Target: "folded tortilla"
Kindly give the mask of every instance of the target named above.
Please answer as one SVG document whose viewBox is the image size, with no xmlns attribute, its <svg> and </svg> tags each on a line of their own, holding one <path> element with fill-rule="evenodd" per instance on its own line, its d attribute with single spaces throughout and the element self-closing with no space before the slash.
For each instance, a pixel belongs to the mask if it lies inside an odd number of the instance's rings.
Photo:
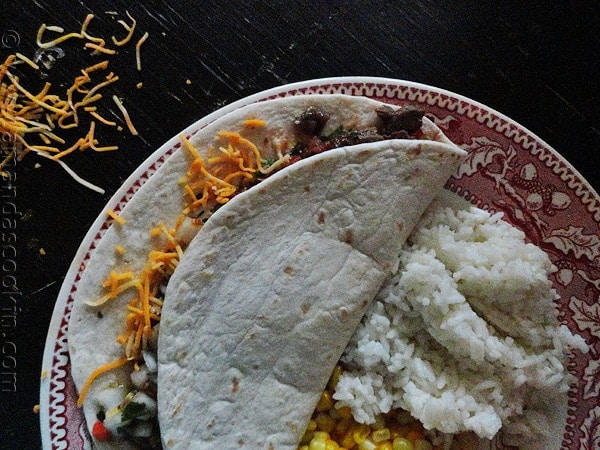
<svg viewBox="0 0 600 450">
<path fill-rule="evenodd" d="M 222 207 L 214 217 L 228 223 L 241 233 L 250 217 L 263 217 L 252 225 L 253 231 L 244 231 L 266 239 L 256 250 L 256 261 L 262 262 L 247 267 L 254 295 L 259 292 L 258 285 L 263 285 L 275 275 L 277 284 L 287 280 L 280 272 L 267 273 L 268 268 L 286 269 L 284 256 L 296 260 L 295 275 L 283 274 L 294 282 L 271 293 L 300 290 L 302 277 L 322 275 L 322 283 L 331 274 L 339 274 L 328 290 L 330 300 L 348 284 L 340 275 L 347 272 L 352 281 L 352 301 L 359 297 L 367 302 L 375 294 L 383 272 L 393 270 L 396 263 L 396 249 L 383 244 L 388 238 L 407 235 L 430 200 L 454 171 L 463 152 L 452 144 L 432 122 L 423 117 L 422 139 L 369 144 L 356 150 L 332 150 L 293 165 L 240 195 L 238 200 Z M 104 295 L 102 284 L 111 270 L 139 272 L 144 266 L 148 253 L 163 246 L 165 242 L 149 235 L 149 230 L 161 223 L 172 229 L 186 206 L 179 180 L 185 176 L 190 160 L 181 149 L 169 157 L 159 169 L 138 191 L 119 214 L 126 224 L 114 224 L 108 229 L 91 254 L 76 289 L 69 325 L 68 338 L 72 376 L 78 391 L 95 369 L 123 356 L 123 346 L 116 342 L 116 336 L 123 331 L 126 306 L 134 294 L 127 292 L 97 308 L 85 304 Z M 222 130 L 232 131 L 257 144 L 264 160 L 290 152 L 296 138 L 293 121 L 311 106 L 326 109 L 330 116 L 322 133 L 327 134 L 342 126 L 348 129 L 363 129 L 375 126 L 378 120 L 375 110 L 383 104 L 366 98 L 337 95 L 311 95 L 270 100 L 243 107 L 209 124 L 189 139 L 203 157 L 207 157 L 209 148 L 218 144 L 214 137 Z M 90 430 L 97 419 L 98 407 L 94 400 L 100 388 L 108 383 L 129 386 L 132 363 L 99 375 L 91 386 L 82 408 Z M 410 154 L 413 171 L 401 170 L 402 176 L 375 185 L 380 167 L 403 158 L 384 155 Z M 175 339 L 181 349 L 186 347 L 184 332 L 178 339 L 174 334 L 178 312 L 180 302 L 169 307 L 171 328 L 166 339 Z M 289 177 L 299 177 L 303 194 L 292 201 L 283 198 L 290 187 L 281 181 Z M 166 440 L 181 443 L 177 426 L 192 428 L 195 413 L 169 427 Z M 358 316 L 365 309 L 347 305 L 349 323 L 335 327 L 349 337 Z M 183 364 L 182 352 L 195 353 L 191 340 L 187 349 L 161 358 L 164 368 Z M 216 262 L 221 265 L 212 282 L 229 283 L 233 274 L 225 271 L 222 258 L 227 255 L 215 253 Z M 196 278 L 187 282 L 189 296 L 207 275 L 196 271 Z M 101 448 L 131 448 L 123 441 L 96 443 Z M 179 240 L 190 241 L 200 227 L 189 226 Z M 238 238 L 228 236 L 227 252 L 237 253 Z M 318 203 L 323 207 L 308 223 L 305 214 Z M 295 372 L 305 378 L 313 377 L 309 367 L 296 367 Z M 189 374 L 177 379 L 178 399 L 186 384 Z M 331 356 L 342 350 L 343 336 L 328 351 Z M 361 170 L 360 165 L 370 161 L 379 161 L 377 169 Z M 264 119 L 264 126 L 247 127 L 247 119 Z M 310 306 L 306 318 L 331 306 Z M 279 249 L 283 253 L 272 261 L 265 248 Z M 296 206 L 302 214 L 300 223 L 295 223 L 293 213 Z M 274 196 L 282 203 L 279 212 L 272 210 Z M 403 185 L 412 187 L 414 196 L 403 194 Z M 255 312 L 255 301 L 239 309 Z M 252 431 L 271 440 L 268 433 L 259 428 Z M 122 255 L 114 250 L 116 245 L 123 245 L 127 251 Z M 310 265 L 321 264 L 317 272 L 306 272 Z M 329 184 L 323 185 L 313 177 L 325 176 Z M 278 411 L 296 409 L 292 403 L 284 407 L 280 404 Z M 297 423 L 294 436 L 303 431 L 302 421 Z M 281 240 L 292 238 L 291 229 L 296 233 L 288 247 Z M 193 245 L 201 255 L 203 251 L 199 242 Z M 319 165 L 337 171 L 324 173 Z M 229 209 L 241 218 L 226 216 Z M 191 320 L 203 326 L 199 315 Z M 285 364 L 277 369 L 282 373 L 290 366 Z M 296 438 L 287 436 L 281 442 L 290 442 Z M 252 204 L 252 210 L 243 209 L 243 204 Z M 311 287 L 312 297 L 321 291 Z M 322 258 L 312 261 L 319 251 Z M 171 368 L 160 377 L 165 380 Z M 219 228 L 216 222 L 208 230 Z M 365 188 L 356 186 L 359 179 Z M 324 368 L 318 378 L 325 376 Z M 280 194 L 270 193 L 275 188 Z M 388 229 L 396 230 L 390 236 Z M 316 392 L 316 383 L 310 392 Z"/>
<path fill-rule="evenodd" d="M 188 247 L 167 288 L 159 338 L 158 406 L 162 440 L 166 448 L 213 448 L 296 449 L 312 413 L 334 367 L 366 309 L 389 273 L 397 269 L 401 247 L 429 203 L 459 166 L 464 153 L 444 143 L 392 140 L 337 149 L 294 164 L 229 202 L 210 219 Z"/>
</svg>

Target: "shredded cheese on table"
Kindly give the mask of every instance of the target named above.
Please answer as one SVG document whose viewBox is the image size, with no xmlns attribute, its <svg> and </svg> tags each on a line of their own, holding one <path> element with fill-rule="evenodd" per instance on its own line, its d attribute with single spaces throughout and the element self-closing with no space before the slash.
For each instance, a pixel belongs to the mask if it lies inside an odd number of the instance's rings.
<svg viewBox="0 0 600 450">
<path fill-rule="evenodd" d="M 26 57 L 26 56 L 22 54 L 17 52 L 16 54 L 15 52 L 15 56 L 26 63 L 30 66 L 35 70 L 39 70 L 39 65 L 34 62 L 30 59 Z"/>
<path fill-rule="evenodd" d="M 147 31 L 137 43 L 135 49 L 136 47 L 136 66 L 138 71 L 141 71 L 141 53 L 140 48 L 141 50 L 141 45 L 146 41 L 149 36 L 149 35 Z"/>
<path fill-rule="evenodd" d="M 57 161 L 77 150 L 90 149 L 99 152 L 117 150 L 119 146 L 113 145 L 100 146 L 94 135 L 96 128 L 94 121 L 123 130 L 116 122 L 106 119 L 97 109 L 95 105 L 103 99 L 102 92 L 110 85 L 119 81 L 119 77 L 111 72 L 101 81 L 93 81 L 93 72 L 108 70 L 108 59 L 83 69 L 63 95 L 51 93 L 52 83 L 46 83 L 40 92 L 34 93 L 20 82 L 19 77 L 11 73 L 10 68 L 17 63 L 24 63 L 36 71 L 41 71 L 37 56 L 32 60 L 20 52 L 8 56 L 0 66 L 0 133 L 10 136 L 13 144 L 10 150 L 3 149 L 2 161 L 0 159 L 0 175 L 5 177 L 9 174 L 3 170 L 11 160 L 20 161 L 29 151 L 56 161 L 78 182 L 98 192 L 105 191 L 79 177 L 63 162 Z M 110 57 L 118 52 L 114 49 L 109 48 L 104 38 L 91 34 L 88 30 L 95 16 L 89 13 L 83 21 L 79 30 L 66 33 L 62 27 L 41 23 L 36 36 L 36 43 L 39 49 L 46 50 L 70 40 L 82 40 L 84 48 L 92 51 L 92 55 L 102 54 Z M 56 131 L 76 128 L 80 126 L 82 113 L 86 113 L 86 118 L 91 119 L 87 135 L 68 147 L 60 148 L 67 144 Z M 126 11 L 131 25 L 122 20 L 118 21 L 128 33 L 120 40 L 112 36 L 112 43 L 118 47 L 124 46 L 130 42 L 136 32 L 136 20 Z M 125 123 L 133 136 L 138 134 L 121 100 L 114 101 L 123 114 Z M 140 46 L 149 36 L 145 32 L 136 45 L 138 68 L 140 70 L 139 57 Z M 34 138 L 42 143 L 33 143 Z M 50 37 L 48 33 L 59 34 Z M 44 62 L 44 67 L 49 68 Z"/>
<path fill-rule="evenodd" d="M 131 39 L 135 30 L 136 24 L 136 20 L 130 15 L 128 11 L 125 11 L 127 15 L 132 22 L 130 26 L 122 20 L 117 20 L 125 29 L 128 33 L 123 39 L 119 41 L 112 35 L 112 40 L 114 44 L 118 46 L 122 46 L 128 43 Z"/>
<path fill-rule="evenodd" d="M 133 124 L 130 118 L 129 114 L 127 110 L 124 106 L 119 98 L 115 95 L 113 95 L 113 100 L 123 115 L 126 124 L 129 130 L 132 135 L 138 135 L 138 133 Z"/>
</svg>

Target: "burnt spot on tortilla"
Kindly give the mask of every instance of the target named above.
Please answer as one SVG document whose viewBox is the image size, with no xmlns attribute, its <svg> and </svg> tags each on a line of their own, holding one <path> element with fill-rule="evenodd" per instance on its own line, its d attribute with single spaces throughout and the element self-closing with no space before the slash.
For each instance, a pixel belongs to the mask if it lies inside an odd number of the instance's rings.
<svg viewBox="0 0 600 450">
<path fill-rule="evenodd" d="M 207 424 L 207 428 L 209 429 L 213 427 L 216 423 L 216 419 L 214 418 L 212 418 L 210 422 Z"/>
<path fill-rule="evenodd" d="M 409 149 L 408 152 L 407 151 L 409 157 L 413 159 L 418 157 L 421 153 L 422 149 L 420 144 Z"/>
<path fill-rule="evenodd" d="M 342 320 L 346 320 L 349 318 L 350 314 L 347 308 L 345 307 L 341 307 L 339 313 L 340 311 L 340 316 Z"/>
<path fill-rule="evenodd" d="M 317 222 L 322 225 L 323 224 L 325 223 L 326 215 L 324 211 L 319 211 L 317 217 Z"/>
<path fill-rule="evenodd" d="M 310 309 L 311 305 L 306 303 L 305 303 L 301 305 L 301 310 L 303 314 L 307 314 Z"/>
<path fill-rule="evenodd" d="M 182 406 L 183 408 L 183 403 L 181 402 L 179 402 L 176 406 L 172 413 L 171 412 L 171 417 L 174 418 L 180 413 Z"/>
<path fill-rule="evenodd" d="M 241 439 L 237 441 L 237 443 L 239 446 L 243 446 L 245 445 L 245 441 L 242 439 Z"/>
<path fill-rule="evenodd" d="M 232 380 L 232 393 L 235 394 L 239 391 L 239 381 L 237 377 L 233 377 Z"/>
<path fill-rule="evenodd" d="M 346 230 L 344 234 L 344 236 L 343 241 L 348 244 L 352 244 L 353 240 L 353 235 L 351 230 Z"/>
<path fill-rule="evenodd" d="M 404 223 L 402 222 L 397 222 L 397 227 L 400 232 L 403 231 L 404 227 Z"/>
<path fill-rule="evenodd" d="M 366 308 L 370 303 L 369 300 L 364 300 L 361 305 L 362 308 Z"/>
<path fill-rule="evenodd" d="M 283 271 L 286 275 L 290 275 L 290 276 L 295 274 L 295 269 L 292 267 L 290 266 L 286 266 Z"/>
<path fill-rule="evenodd" d="M 304 191 L 306 192 L 310 192 L 310 185 L 305 185 L 303 188 Z"/>
</svg>

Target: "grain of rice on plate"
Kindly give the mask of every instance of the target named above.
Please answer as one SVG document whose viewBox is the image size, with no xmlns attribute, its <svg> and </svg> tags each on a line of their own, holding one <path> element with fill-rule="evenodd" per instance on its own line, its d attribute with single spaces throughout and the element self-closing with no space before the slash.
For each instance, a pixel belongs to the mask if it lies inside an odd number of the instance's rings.
<svg viewBox="0 0 600 450">
<path fill-rule="evenodd" d="M 566 392 L 572 379 L 565 367 L 568 349 L 587 350 L 586 343 L 558 321 L 554 301 L 558 297 L 547 275 L 556 270 L 545 253 L 533 244 L 527 244 L 523 233 L 502 220 L 502 216 L 446 199 L 433 202 L 403 249 L 400 269 L 384 286 L 369 309 L 345 351 L 342 361 L 346 366 L 335 391 L 336 407 L 349 406 L 357 422 L 373 423 L 376 416 L 393 408 L 405 408 L 428 429 L 436 429 L 444 433 L 475 432 L 480 438 L 492 439 L 502 427 L 503 441 L 519 445 L 551 433 L 552 421 L 564 425 L 564 417 L 554 411 L 565 408 Z M 555 435 L 550 441 L 562 438 Z"/>
</svg>

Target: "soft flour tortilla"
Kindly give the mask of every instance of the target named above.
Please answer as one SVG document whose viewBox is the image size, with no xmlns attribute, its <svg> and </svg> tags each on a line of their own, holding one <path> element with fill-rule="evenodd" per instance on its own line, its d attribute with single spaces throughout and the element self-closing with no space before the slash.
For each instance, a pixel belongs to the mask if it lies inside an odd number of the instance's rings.
<svg viewBox="0 0 600 450">
<path fill-rule="evenodd" d="M 99 298 L 105 293 L 102 284 L 111 270 L 139 272 L 143 268 L 150 250 L 162 248 L 164 241 L 150 236 L 149 230 L 162 223 L 169 229 L 173 228 L 184 207 L 183 191 L 178 182 L 186 173 L 190 160 L 183 150 L 178 150 L 147 180 L 119 214 L 127 222 L 123 225 L 114 224 L 108 228 L 91 253 L 73 296 L 73 305 L 69 323 L 68 340 L 71 364 L 71 374 L 78 391 L 94 369 L 122 357 L 123 347 L 116 342 L 116 336 L 123 330 L 126 306 L 134 293 L 127 293 L 96 308 L 84 304 Z M 375 126 L 377 119 L 375 111 L 382 103 L 364 98 L 339 95 L 308 95 L 270 100 L 243 107 L 213 122 L 189 138 L 191 142 L 202 156 L 206 157 L 210 148 L 218 145 L 214 138 L 220 130 L 237 132 L 257 145 L 264 159 L 276 157 L 278 151 L 287 153 L 294 144 L 293 121 L 311 105 L 325 109 L 331 116 L 322 134 L 328 134 L 341 125 L 347 128 L 361 129 Z M 97 406 L 93 400 L 99 389 L 108 382 L 129 385 L 130 365 L 102 374 L 91 386 L 83 406 L 84 413 L 90 429 L 96 420 Z M 432 122 L 423 118 L 423 140 L 415 142 L 439 141 L 452 144 Z M 256 118 L 267 121 L 264 127 L 249 128 L 243 125 L 244 120 Z M 118 441 L 114 443 L 95 443 L 100 447 L 129 448 L 126 442 Z M 187 227 L 187 236 L 178 237 L 190 241 L 199 228 Z M 122 256 L 115 251 L 115 245 L 122 245 L 126 251 Z M 113 200 L 108 207 L 113 207 Z"/>
<path fill-rule="evenodd" d="M 400 140 L 392 140 L 331 150 L 288 167 L 252 189 L 236 197 L 214 214 L 188 247 L 167 287 L 159 337 L 158 408 L 163 444 L 168 448 L 207 448 L 297 449 L 311 414 L 338 359 L 366 309 L 389 273 L 397 269 L 401 247 L 427 206 L 458 167 L 465 153 L 451 145 Z"/>
</svg>

